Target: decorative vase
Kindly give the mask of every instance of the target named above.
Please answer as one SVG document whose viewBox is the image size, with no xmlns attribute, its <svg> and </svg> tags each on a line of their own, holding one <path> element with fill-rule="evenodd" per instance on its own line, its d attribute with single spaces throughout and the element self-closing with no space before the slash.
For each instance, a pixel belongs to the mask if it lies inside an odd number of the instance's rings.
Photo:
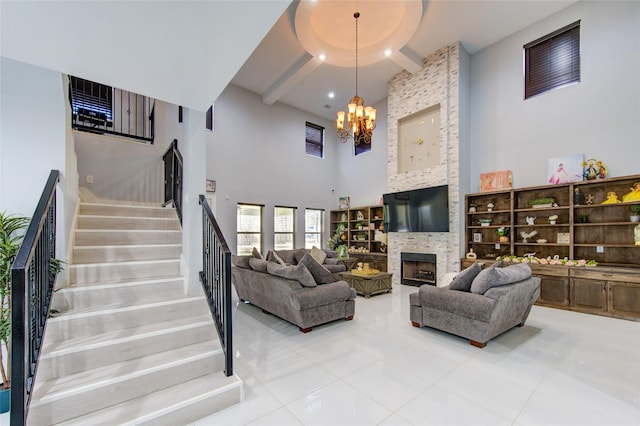
<svg viewBox="0 0 640 426">
<path fill-rule="evenodd" d="M 633 222 L 640 222 L 640 215 L 631 215 L 630 217 L 630 221 Z"/>
<path fill-rule="evenodd" d="M 551 220 L 548 222 L 552 225 L 555 225 L 556 224 L 556 220 Z"/>
<path fill-rule="evenodd" d="M 345 234 L 341 234 L 340 239 L 341 241 L 345 241 L 347 240 L 347 236 Z"/>
</svg>

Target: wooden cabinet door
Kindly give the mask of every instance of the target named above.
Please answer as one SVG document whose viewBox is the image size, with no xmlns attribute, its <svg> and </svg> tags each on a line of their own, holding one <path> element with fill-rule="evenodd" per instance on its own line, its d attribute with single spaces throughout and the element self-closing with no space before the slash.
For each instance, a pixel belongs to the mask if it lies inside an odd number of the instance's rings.
<svg viewBox="0 0 640 426">
<path fill-rule="evenodd" d="M 607 282 L 608 304 L 608 310 L 610 314 L 617 317 L 636 320 L 640 319 L 640 284 L 624 282 L 613 282 Z"/>
<path fill-rule="evenodd" d="M 567 307 L 569 304 L 569 280 L 567 276 L 555 276 L 549 275 L 533 274 L 541 279 L 540 288 L 540 295 L 536 303 L 542 305 L 557 307 Z"/>
<path fill-rule="evenodd" d="M 574 278 L 571 281 L 571 309 L 585 312 L 602 314 L 607 312 L 606 281 L 592 279 Z"/>
</svg>

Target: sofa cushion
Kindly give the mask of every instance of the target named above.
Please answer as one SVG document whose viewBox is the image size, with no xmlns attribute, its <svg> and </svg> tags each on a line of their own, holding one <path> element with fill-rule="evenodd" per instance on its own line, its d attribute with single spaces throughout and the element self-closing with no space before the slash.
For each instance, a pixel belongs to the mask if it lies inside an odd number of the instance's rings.
<svg viewBox="0 0 640 426">
<path fill-rule="evenodd" d="M 264 260 L 264 258 L 261 253 L 260 253 L 256 247 L 253 247 L 252 252 L 252 256 L 255 258 L 259 259 Z"/>
<path fill-rule="evenodd" d="M 295 250 L 294 255 L 295 264 L 299 263 L 304 256 L 308 251 L 307 249 L 301 248 Z"/>
<path fill-rule="evenodd" d="M 251 269 L 250 263 L 249 263 L 251 256 L 239 256 L 233 255 L 232 258 L 232 264 L 235 266 L 246 269 Z"/>
<path fill-rule="evenodd" d="M 269 274 L 292 280 L 297 280 L 303 287 L 316 287 L 316 283 L 312 275 L 306 267 L 303 264 L 286 266 L 280 265 L 274 262 L 269 262 L 267 266 L 267 270 Z"/>
<path fill-rule="evenodd" d="M 316 247 L 317 246 L 312 246 L 310 253 L 313 257 L 319 264 L 323 264 L 324 262 L 327 257 L 326 253 L 322 250 Z"/>
<path fill-rule="evenodd" d="M 267 272 L 267 265 L 268 263 L 272 263 L 274 262 L 269 262 L 263 259 L 259 259 L 252 257 L 250 259 L 249 257 L 249 262 L 251 269 L 252 269 L 259 272 Z"/>
<path fill-rule="evenodd" d="M 316 260 L 310 253 L 306 253 L 303 257 L 299 263 L 299 265 L 304 265 L 309 271 L 313 277 L 317 284 L 325 284 L 330 283 L 335 281 L 330 271 Z"/>
<path fill-rule="evenodd" d="M 531 275 L 531 269 L 528 264 L 521 263 L 505 267 L 491 267 L 481 271 L 471 284 L 471 292 L 477 294 L 483 294 L 491 288 L 505 285 L 520 281 L 529 278 Z"/>
<path fill-rule="evenodd" d="M 472 283 L 474 279 L 482 270 L 483 264 L 477 262 L 465 269 L 458 274 L 449 285 L 449 290 L 455 290 L 469 292 L 471 288 Z"/>
<path fill-rule="evenodd" d="M 267 258 L 268 261 L 271 261 L 277 263 L 281 265 L 287 265 L 287 263 L 280 256 L 276 251 L 269 251 Z"/>
</svg>

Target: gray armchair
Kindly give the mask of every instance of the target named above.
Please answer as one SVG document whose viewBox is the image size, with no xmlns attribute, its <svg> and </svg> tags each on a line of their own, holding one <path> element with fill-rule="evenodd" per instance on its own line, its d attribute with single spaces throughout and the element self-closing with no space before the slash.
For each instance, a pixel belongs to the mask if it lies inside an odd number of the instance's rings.
<svg viewBox="0 0 640 426">
<path fill-rule="evenodd" d="M 540 278 L 530 276 L 522 280 L 489 288 L 482 295 L 472 292 L 452 290 L 447 287 L 435 287 L 428 285 L 421 286 L 419 291 L 410 295 L 410 319 L 414 327 L 420 327 L 427 326 L 469 339 L 471 344 L 480 348 L 484 347 L 489 340 L 516 326 L 523 326 L 529 314 L 532 305 L 538 298 L 540 291 Z"/>
</svg>

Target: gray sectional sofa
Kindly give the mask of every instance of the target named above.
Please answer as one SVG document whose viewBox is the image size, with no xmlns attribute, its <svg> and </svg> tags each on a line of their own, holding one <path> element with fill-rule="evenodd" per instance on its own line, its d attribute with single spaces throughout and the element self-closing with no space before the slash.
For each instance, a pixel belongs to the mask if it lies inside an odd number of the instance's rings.
<svg viewBox="0 0 640 426">
<path fill-rule="evenodd" d="M 265 312 L 273 314 L 297 326 L 304 333 L 311 331 L 313 326 L 340 319 L 354 319 L 356 291 L 343 281 L 335 281 L 333 274 L 326 266 L 316 261 L 308 254 L 299 256 L 300 261 L 290 265 L 286 264 L 285 258 L 295 261 L 295 257 L 288 257 L 287 253 L 277 252 L 280 261 L 261 259 L 251 256 L 233 256 L 232 261 L 232 282 L 240 299 L 261 308 Z M 337 269 L 342 269 L 335 265 Z"/>
<path fill-rule="evenodd" d="M 540 278 L 531 276 L 531 270 L 525 263 L 502 268 L 498 265 L 482 270 L 481 264 L 477 263 L 463 271 L 448 287 L 435 287 L 428 285 L 421 286 L 419 291 L 410 295 L 410 319 L 414 327 L 429 327 L 437 329 L 469 339 L 471 344 L 483 348 L 489 340 L 516 326 L 523 326 L 530 312 L 531 307 L 540 294 Z"/>
</svg>

